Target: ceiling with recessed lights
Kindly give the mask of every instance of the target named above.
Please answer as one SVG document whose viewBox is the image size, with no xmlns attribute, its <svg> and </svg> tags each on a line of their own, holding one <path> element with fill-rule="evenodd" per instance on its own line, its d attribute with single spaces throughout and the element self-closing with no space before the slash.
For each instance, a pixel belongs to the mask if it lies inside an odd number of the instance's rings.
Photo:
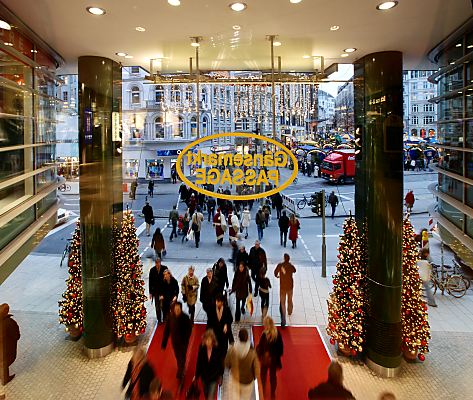
<svg viewBox="0 0 473 400">
<path fill-rule="evenodd" d="M 85 55 L 105 56 L 121 62 L 125 65 L 140 65 L 149 70 L 149 58 L 161 58 L 162 72 L 189 71 L 189 58 L 195 55 L 195 47 L 191 46 L 191 37 L 199 37 L 200 69 L 229 69 L 238 70 L 270 68 L 270 44 L 266 39 L 266 35 L 277 35 L 275 41 L 281 44 L 274 47 L 275 55 L 281 56 L 283 69 L 287 71 L 311 71 L 314 66 L 314 56 L 325 56 L 325 67 L 335 62 L 350 62 L 369 53 L 386 50 L 398 50 L 404 52 L 405 69 L 427 69 L 435 67 L 427 60 L 427 52 L 472 15 L 472 3 L 467 0 L 399 0 L 394 8 L 387 10 L 377 10 L 381 0 L 350 1 L 346 0 L 303 0 L 296 2 L 289 0 L 244 0 L 245 9 L 239 13 L 231 9 L 232 0 L 170 0 L 174 5 L 170 5 L 167 0 L 73 0 L 2 0 L 7 6 L 66 59 L 65 72 L 74 72 L 78 56 Z M 86 11 L 86 7 L 98 7 L 106 12 L 102 15 L 93 15 Z M 117 56 L 122 52 L 129 57 Z"/>
</svg>

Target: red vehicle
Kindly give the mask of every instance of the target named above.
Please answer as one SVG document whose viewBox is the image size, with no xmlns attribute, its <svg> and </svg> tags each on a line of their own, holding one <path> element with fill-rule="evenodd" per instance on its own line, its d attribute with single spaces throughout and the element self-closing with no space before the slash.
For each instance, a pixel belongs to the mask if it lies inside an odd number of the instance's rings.
<svg viewBox="0 0 473 400">
<path fill-rule="evenodd" d="M 348 181 L 354 180 L 355 172 L 355 149 L 341 149 L 333 151 L 326 156 L 321 164 L 321 177 L 332 182 L 343 184 Z"/>
</svg>

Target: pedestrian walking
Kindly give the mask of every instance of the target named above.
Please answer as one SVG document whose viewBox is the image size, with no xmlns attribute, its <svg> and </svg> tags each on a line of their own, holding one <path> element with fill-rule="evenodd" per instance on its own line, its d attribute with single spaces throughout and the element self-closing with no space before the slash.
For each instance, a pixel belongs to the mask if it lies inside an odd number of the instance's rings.
<svg viewBox="0 0 473 400">
<path fill-rule="evenodd" d="M 274 324 L 273 318 L 266 316 L 263 321 L 264 329 L 256 349 L 260 363 L 261 369 L 261 379 L 263 387 L 263 394 L 265 392 L 268 371 L 269 373 L 271 400 L 276 398 L 277 379 L 277 370 L 282 369 L 282 365 L 281 358 L 283 354 L 283 342 L 282 338 Z"/>
<path fill-rule="evenodd" d="M 208 313 L 207 329 L 212 329 L 216 336 L 218 344 L 218 348 L 222 358 L 221 361 L 227 352 L 228 344 L 233 344 L 234 340 L 232 330 L 233 317 L 230 308 L 226 303 L 226 299 L 222 294 L 218 294 L 215 299 L 215 303 L 210 309 Z"/>
<path fill-rule="evenodd" d="M 216 201 L 213 197 L 209 197 L 207 201 L 208 220 L 208 222 L 214 221 L 213 220 L 215 214 L 216 202 Z"/>
<path fill-rule="evenodd" d="M 431 279 L 432 267 L 428 259 L 430 255 L 429 250 L 424 248 L 420 253 L 420 258 L 417 262 L 418 269 L 420 278 L 421 278 L 424 290 L 425 290 L 428 305 L 432 307 L 437 307 L 437 305 L 432 290 L 431 283 Z"/>
<path fill-rule="evenodd" d="M 168 391 L 163 389 L 161 382 L 158 378 L 154 378 L 150 385 L 149 396 L 150 397 L 146 400 L 173 400 L 173 398 L 172 394 Z"/>
<path fill-rule="evenodd" d="M 286 298 L 287 300 L 287 313 L 289 316 L 292 315 L 293 309 L 293 275 L 296 271 L 294 265 L 290 263 L 290 256 L 286 253 L 284 256 L 284 261 L 276 266 L 274 273 L 275 277 L 280 279 L 280 302 L 281 324 L 283 328 L 286 324 Z"/>
<path fill-rule="evenodd" d="M 260 272 L 259 281 L 260 286 L 259 289 L 259 293 L 261 300 L 261 304 L 262 316 L 263 320 L 266 316 L 268 311 L 269 305 L 269 289 L 272 287 L 269 278 L 266 276 L 267 270 L 266 268 L 262 268 Z"/>
<path fill-rule="evenodd" d="M 199 247 L 201 231 L 202 223 L 204 219 L 203 215 L 201 211 L 200 207 L 197 207 L 197 211 L 192 215 L 191 222 L 191 228 L 194 233 L 196 249 L 197 248 Z"/>
<path fill-rule="evenodd" d="M 240 229 L 240 224 L 238 218 L 239 217 L 235 214 L 231 208 L 229 210 L 228 219 L 229 235 L 229 239 L 230 243 L 233 241 L 237 242 L 238 238 L 238 233 Z"/>
<path fill-rule="evenodd" d="M 236 272 L 235 272 L 232 284 L 232 288 L 230 293 L 235 293 L 236 302 L 235 311 L 235 322 L 240 322 L 240 314 L 245 314 L 245 306 L 248 295 L 252 293 L 252 288 L 251 279 L 247 267 L 242 263 L 240 263 Z"/>
<path fill-rule="evenodd" d="M 256 352 L 250 343 L 248 331 L 243 328 L 239 330 L 238 340 L 229 350 L 225 359 L 225 364 L 226 368 L 230 369 L 230 381 L 229 385 L 230 399 L 235 400 L 251 400 L 255 386 L 254 381 L 258 380 L 259 396 L 260 400 L 264 398 L 261 381 L 260 372 L 260 364 Z"/>
<path fill-rule="evenodd" d="M 194 323 L 195 311 L 195 305 L 197 301 L 197 297 L 199 285 L 198 279 L 195 275 L 195 269 L 193 265 L 188 268 L 188 272 L 183 278 L 181 284 L 181 291 L 183 300 L 186 304 L 187 302 L 191 322 Z"/>
<path fill-rule="evenodd" d="M 202 342 L 198 352 L 195 374 L 194 381 L 201 379 L 205 400 L 214 400 L 217 389 L 217 386 L 221 384 L 224 371 L 222 361 L 222 357 L 219 352 L 217 340 L 214 332 L 211 330 L 206 330 L 202 338 Z"/>
<path fill-rule="evenodd" d="M 136 193 L 138 185 L 138 183 L 136 179 L 132 181 L 131 185 L 130 194 L 130 198 L 133 200 L 137 199 L 136 198 Z"/>
<path fill-rule="evenodd" d="M 188 241 L 188 240 L 187 236 L 190 231 L 189 228 L 190 222 L 190 218 L 188 210 L 187 210 L 184 215 L 182 221 L 183 225 L 182 229 L 183 235 L 181 242 L 182 244 L 184 241 Z"/>
<path fill-rule="evenodd" d="M 189 209 L 190 216 L 192 216 L 194 213 L 196 209 L 197 205 L 197 199 L 194 193 L 191 193 L 187 204 Z"/>
<path fill-rule="evenodd" d="M 175 204 L 169 214 L 168 222 L 170 222 L 172 226 L 172 231 L 169 239 L 171 242 L 174 237 L 178 238 L 177 231 L 177 227 L 179 219 L 179 214 L 177 210 L 177 206 Z"/>
<path fill-rule="evenodd" d="M 280 245 L 286 247 L 288 231 L 289 229 L 289 219 L 287 216 L 286 211 L 283 211 L 281 216 L 279 219 L 278 224 L 280 232 Z"/>
<path fill-rule="evenodd" d="M 171 305 L 176 302 L 179 294 L 179 286 L 177 281 L 172 275 L 170 270 L 166 269 L 163 274 L 163 278 L 162 293 L 160 297 L 162 301 L 163 318 L 165 322 L 168 318 L 171 310 Z"/>
<path fill-rule="evenodd" d="M 200 299 L 203 308 L 207 315 L 208 320 L 210 310 L 215 303 L 215 299 L 217 295 L 218 291 L 218 287 L 217 280 L 213 276 L 213 271 L 211 267 L 206 270 L 206 276 L 202 279 L 201 283 L 200 294 Z"/>
<path fill-rule="evenodd" d="M 259 280 L 259 275 L 262 268 L 267 268 L 267 259 L 265 250 L 260 246 L 260 243 L 257 239 L 254 246 L 250 250 L 249 257 L 249 261 L 248 265 L 251 271 L 251 276 L 255 283 L 254 294 L 255 297 L 258 296 Z"/>
<path fill-rule="evenodd" d="M 148 184 L 148 196 L 152 198 L 154 197 L 154 181 L 152 180 L 150 180 Z"/>
<path fill-rule="evenodd" d="M 333 220 L 335 213 L 337 205 L 338 207 L 339 202 L 338 198 L 335 194 L 333 190 L 329 196 L 328 202 L 331 206 L 332 214 L 331 212 L 331 217 Z"/>
<path fill-rule="evenodd" d="M 127 386 L 125 397 L 126 399 L 135 400 L 141 400 L 150 393 L 150 385 L 155 377 L 154 371 L 148 361 L 145 349 L 141 346 L 137 346 L 134 350 L 131 358 L 128 364 L 127 369 L 122 384 L 122 390 Z"/>
<path fill-rule="evenodd" d="M 187 203 L 188 198 L 188 194 L 189 192 L 187 186 L 184 184 L 186 183 L 182 183 L 179 188 L 179 190 L 178 192 L 180 196 L 181 200 L 182 201 L 186 203 Z"/>
<path fill-rule="evenodd" d="M 265 227 L 268 227 L 270 220 L 271 212 L 271 208 L 268 203 L 268 201 L 266 201 L 262 208 L 263 209 L 264 221 Z"/>
<path fill-rule="evenodd" d="M 154 214 L 153 209 L 150 204 L 146 201 L 145 205 L 142 210 L 142 213 L 144 217 L 146 225 L 146 232 L 147 236 L 150 236 L 151 225 L 154 225 L 155 220 L 154 219 Z"/>
<path fill-rule="evenodd" d="M 171 172 L 172 183 L 175 184 L 177 183 L 177 173 L 176 168 L 173 168 Z"/>
<path fill-rule="evenodd" d="M 265 228 L 266 225 L 265 220 L 265 215 L 264 215 L 262 207 L 260 207 L 255 217 L 255 221 L 257 228 L 258 236 L 258 240 L 261 241 L 263 237 L 263 232 Z"/>
<path fill-rule="evenodd" d="M 219 207 L 216 214 L 215 214 L 213 219 L 213 223 L 215 230 L 217 242 L 221 247 L 223 244 L 224 235 L 227 227 L 227 225 L 225 217 L 221 211 L 221 208 Z"/>
<path fill-rule="evenodd" d="M 164 279 L 164 271 L 167 270 L 167 267 L 161 264 L 161 259 L 157 258 L 155 261 L 155 265 L 150 269 L 149 278 L 149 287 L 150 299 L 155 302 L 156 315 L 158 324 L 162 322 L 163 318 L 162 313 L 162 294 Z"/>
<path fill-rule="evenodd" d="M 161 347 L 163 350 L 166 348 L 169 337 L 171 337 L 172 344 L 177 364 L 177 371 L 176 378 L 182 382 L 185 375 L 185 364 L 188 346 L 192 330 L 192 325 L 188 315 L 182 311 L 182 302 L 175 302 L 165 327 Z"/>
<path fill-rule="evenodd" d="M 235 266 L 241 265 L 239 264 L 242 263 L 247 267 L 249 267 L 249 261 L 248 263 L 249 257 L 249 256 L 247 252 L 246 251 L 245 246 L 241 245 L 235 259 Z M 237 268 L 235 268 L 234 273 L 236 269 Z"/>
<path fill-rule="evenodd" d="M 415 202 L 415 199 L 414 194 L 412 190 L 409 190 L 405 197 L 405 205 L 407 209 L 407 212 L 412 212 L 412 209 Z"/>
<path fill-rule="evenodd" d="M 239 249 L 236 241 L 232 241 L 231 244 L 232 249 L 231 252 L 231 257 L 229 260 L 233 265 L 233 270 L 235 273 L 236 267 L 237 269 L 236 259 L 238 255 Z"/>
<path fill-rule="evenodd" d="M 158 226 L 155 231 L 153 235 L 150 247 L 154 249 L 156 258 L 162 259 L 165 253 L 165 243 L 164 238 L 161 232 L 161 230 Z"/>
<path fill-rule="evenodd" d="M 289 220 L 289 239 L 291 240 L 293 249 L 297 247 L 298 232 L 299 232 L 300 227 L 300 223 L 298 219 L 296 218 L 295 214 L 291 214 L 291 216 Z"/>
<path fill-rule="evenodd" d="M 8 303 L 3 303 L 0 307 L 0 317 L 2 320 L 3 332 L 1 333 L 4 347 L 4 364 L 3 368 L 7 368 L 6 375 L 6 380 L 4 384 L 11 381 L 15 376 L 15 374 L 10 375 L 9 368 L 13 363 L 16 359 L 17 355 L 17 344 L 20 337 L 20 331 L 19 327 L 17 323 L 12 317 Z"/>
<path fill-rule="evenodd" d="M 249 210 L 246 206 L 242 212 L 242 214 L 240 223 L 241 229 L 241 233 L 245 232 L 245 239 L 249 238 L 248 237 L 248 229 L 250 225 L 251 219 L 251 215 Z"/>
<path fill-rule="evenodd" d="M 212 269 L 213 273 L 213 277 L 216 279 L 217 287 L 218 294 L 223 294 L 224 290 L 229 287 L 228 274 L 228 272 L 226 264 L 224 259 L 220 258 L 213 266 Z"/>
<path fill-rule="evenodd" d="M 324 399 L 331 399 L 350 400 L 355 399 L 351 392 L 346 389 L 343 385 L 343 373 L 342 366 L 336 361 L 332 361 L 328 368 L 328 377 L 327 381 L 320 384 L 314 388 L 309 390 L 308 395 L 309 400 Z"/>
<path fill-rule="evenodd" d="M 280 193 L 278 192 L 273 196 L 272 203 L 277 213 L 277 218 L 278 220 L 281 216 L 281 214 L 283 207 L 283 199 Z"/>
</svg>

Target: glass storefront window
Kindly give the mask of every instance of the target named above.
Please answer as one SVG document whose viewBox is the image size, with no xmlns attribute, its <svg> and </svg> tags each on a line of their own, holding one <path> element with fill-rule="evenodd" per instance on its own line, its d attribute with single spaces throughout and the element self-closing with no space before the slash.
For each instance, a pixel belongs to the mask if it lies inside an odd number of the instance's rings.
<svg viewBox="0 0 473 400">
<path fill-rule="evenodd" d="M 465 158 L 466 156 L 466 177 L 473 179 L 473 153 L 466 153 Z"/>
<path fill-rule="evenodd" d="M 146 177 L 149 179 L 158 178 L 162 178 L 164 174 L 164 162 L 161 158 L 161 160 L 146 160 L 146 167 L 147 173 Z"/>
<path fill-rule="evenodd" d="M 0 190 L 0 215 L 1 215 L 11 208 L 12 205 L 18 200 L 25 196 L 25 183 L 26 182 L 22 181 L 10 186 L 9 186 L 4 189 Z"/>
<path fill-rule="evenodd" d="M 440 199 L 439 198 L 438 204 L 438 208 L 441 215 L 442 215 L 460 229 L 463 230 L 463 228 L 464 214 L 454 207 L 444 201 Z"/>
<path fill-rule="evenodd" d="M 440 191 L 451 196 L 457 200 L 461 202 L 463 201 L 463 182 L 461 182 L 448 176 L 439 173 L 439 191 Z"/>
<path fill-rule="evenodd" d="M 20 234 L 20 233 L 28 228 L 28 226 L 32 224 L 35 218 L 34 207 L 30 207 L 25 211 L 6 223 L 4 226 L 0 227 L 0 250 L 1 250 Z"/>
<path fill-rule="evenodd" d="M 442 149 L 440 152 L 440 157 L 438 165 L 441 168 L 447 171 L 453 172 L 463 176 L 463 152 L 455 150 L 447 149 Z"/>
<path fill-rule="evenodd" d="M 468 216 L 466 216 L 466 232 L 469 237 L 473 238 L 473 219 Z"/>
<path fill-rule="evenodd" d="M 38 217 L 44 214 L 50 207 L 56 203 L 57 198 L 56 191 L 53 191 L 36 204 L 36 208 L 37 206 L 37 215 Z"/>
<path fill-rule="evenodd" d="M 450 92 L 461 89 L 464 85 L 463 84 L 463 68 L 459 67 L 442 77 L 439 81 L 439 95 L 443 95 Z"/>
<path fill-rule="evenodd" d="M 13 150 L 0 153 L 0 182 L 19 175 L 32 170 L 32 148 L 27 148 L 25 149 Z"/>
<path fill-rule="evenodd" d="M 445 99 L 438 104 L 438 110 L 439 120 L 442 121 L 456 119 L 463 119 L 463 95 L 458 96 L 453 98 Z"/>
<path fill-rule="evenodd" d="M 139 161 L 135 159 L 126 159 L 128 160 L 124 160 L 125 171 L 124 172 L 126 177 L 129 178 L 136 178 L 138 177 L 139 165 Z"/>
</svg>

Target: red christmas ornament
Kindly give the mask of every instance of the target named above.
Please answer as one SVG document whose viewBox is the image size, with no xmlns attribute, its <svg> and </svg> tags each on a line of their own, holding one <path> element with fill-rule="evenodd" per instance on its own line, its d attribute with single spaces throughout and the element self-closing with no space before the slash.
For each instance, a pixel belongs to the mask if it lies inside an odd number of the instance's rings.
<svg viewBox="0 0 473 400">
<path fill-rule="evenodd" d="M 335 345 L 335 340 L 332 338 L 330 338 L 330 343 L 331 345 Z"/>
<path fill-rule="evenodd" d="M 427 345 L 427 341 L 426 340 L 422 340 L 421 343 L 422 346 L 426 346 Z"/>
<path fill-rule="evenodd" d="M 354 356 L 356 356 L 357 352 L 353 349 L 351 351 L 351 355 Z"/>
<path fill-rule="evenodd" d="M 420 353 L 418 356 L 419 359 L 422 363 L 425 359 L 425 358 L 424 354 Z"/>
<path fill-rule="evenodd" d="M 141 334 L 144 334 L 145 332 L 145 328 L 143 328 L 140 330 Z"/>
<path fill-rule="evenodd" d="M 338 282 L 335 278 L 333 281 L 334 286 L 335 284 L 336 286 Z"/>
<path fill-rule="evenodd" d="M 69 261 L 68 264 L 69 267 L 71 267 L 75 264 L 71 261 Z"/>
<path fill-rule="evenodd" d="M 355 331 L 353 334 L 356 338 L 357 337 L 359 336 L 359 333 Z"/>
</svg>

